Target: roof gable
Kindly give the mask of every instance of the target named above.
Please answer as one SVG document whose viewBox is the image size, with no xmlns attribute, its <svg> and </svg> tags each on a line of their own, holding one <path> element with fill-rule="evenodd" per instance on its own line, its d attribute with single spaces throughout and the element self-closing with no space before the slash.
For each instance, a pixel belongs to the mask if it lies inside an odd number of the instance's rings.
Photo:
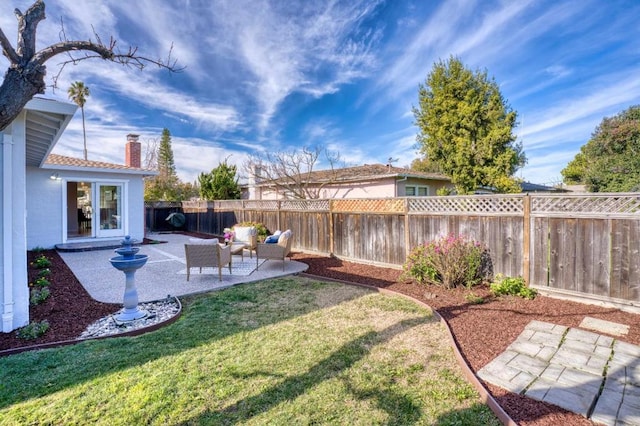
<svg viewBox="0 0 640 426">
<path fill-rule="evenodd" d="M 430 180 L 444 181 L 449 182 L 450 178 L 442 174 L 436 173 L 427 173 L 415 171 L 409 169 L 380 164 L 364 164 L 366 165 L 326 170 L 314 171 L 305 175 L 304 181 L 311 184 L 333 183 L 336 184 L 363 181 L 379 180 L 399 177 L 403 178 L 406 177 Z M 269 184 L 270 181 L 263 181 L 262 184 Z"/>
</svg>

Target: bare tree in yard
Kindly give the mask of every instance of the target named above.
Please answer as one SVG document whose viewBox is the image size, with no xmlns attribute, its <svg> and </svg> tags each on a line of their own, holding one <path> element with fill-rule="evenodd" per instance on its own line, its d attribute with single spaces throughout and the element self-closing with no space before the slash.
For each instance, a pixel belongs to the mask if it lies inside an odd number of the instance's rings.
<svg viewBox="0 0 640 426">
<path fill-rule="evenodd" d="M 16 8 L 14 12 L 18 21 L 18 38 L 16 48 L 12 46 L 4 32 L 0 28 L 0 45 L 2 49 L 2 54 L 9 60 L 10 64 L 0 87 L 0 131 L 5 129 L 17 116 L 29 100 L 34 96 L 45 92 L 46 62 L 55 56 L 62 54 L 69 55 L 68 59 L 60 64 L 62 70 L 65 65 L 88 59 L 99 58 L 124 65 L 143 69 L 146 65 L 150 64 L 173 71 L 178 71 L 175 61 L 171 59 L 170 52 L 166 60 L 152 59 L 139 55 L 136 47 L 129 47 L 126 51 L 122 52 L 116 49 L 116 41 L 111 38 L 108 44 L 104 44 L 96 34 L 96 41 L 76 41 L 65 39 L 64 30 L 60 41 L 36 52 L 36 30 L 39 23 L 45 19 L 45 5 L 42 0 L 38 0 L 23 13 Z M 72 55 L 78 52 L 85 52 L 81 55 Z"/>
<path fill-rule="evenodd" d="M 156 138 L 150 138 L 145 141 L 144 155 L 144 159 L 142 163 L 143 168 L 150 169 L 157 169 L 158 163 L 158 152 L 159 140 Z"/>
<path fill-rule="evenodd" d="M 288 152 L 268 152 L 264 155 L 252 154 L 243 165 L 244 172 L 257 183 L 267 184 L 277 190 L 286 194 L 290 197 L 298 199 L 316 199 L 320 197 L 321 189 L 335 181 L 334 169 L 340 158 L 338 153 L 330 151 L 320 146 L 314 147 L 305 147 L 300 150 L 295 150 Z M 318 179 L 318 172 L 314 173 L 314 168 L 322 157 L 329 164 L 330 170 L 324 170 L 322 176 Z"/>
</svg>

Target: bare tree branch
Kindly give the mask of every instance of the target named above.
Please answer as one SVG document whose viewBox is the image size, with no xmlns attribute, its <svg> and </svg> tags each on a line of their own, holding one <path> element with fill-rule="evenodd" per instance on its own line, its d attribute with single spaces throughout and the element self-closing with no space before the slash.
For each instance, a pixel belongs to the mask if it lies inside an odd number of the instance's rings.
<svg viewBox="0 0 640 426">
<path fill-rule="evenodd" d="M 320 146 L 314 147 L 304 147 L 300 150 L 285 152 L 268 153 L 262 157 L 258 155 L 250 155 L 248 160 L 243 165 L 244 171 L 259 185 L 273 188 L 287 197 L 299 199 L 316 199 L 320 197 L 323 188 L 335 181 L 334 167 L 339 160 L 339 154 L 328 150 Z M 321 156 L 324 156 L 324 160 L 329 163 L 330 169 L 324 173 L 322 179 L 313 179 L 314 170 Z"/>
<path fill-rule="evenodd" d="M 69 59 L 59 64 L 59 71 L 54 78 L 54 87 L 60 74 L 68 63 L 75 64 L 83 60 L 99 58 L 124 65 L 142 69 L 149 64 L 164 68 L 172 72 L 180 72 L 183 68 L 177 68 L 177 61 L 171 58 L 173 47 L 172 45 L 166 60 L 152 58 L 138 54 L 137 47 L 130 47 L 125 51 L 120 51 L 116 49 L 117 41 L 111 38 L 108 45 L 104 44 L 95 32 L 96 41 L 75 41 L 67 40 L 62 26 L 61 41 L 36 52 L 36 30 L 39 23 L 45 19 L 45 3 L 41 0 L 36 0 L 32 6 L 23 14 L 17 8 L 14 12 L 18 21 L 18 37 L 17 48 L 15 50 L 4 33 L 0 28 L 0 44 L 4 56 L 9 59 L 10 65 L 0 86 L 0 131 L 5 129 L 16 117 L 33 96 L 40 93 L 44 93 L 46 86 L 44 82 L 46 71 L 45 63 L 55 56 L 62 54 L 69 54 Z M 84 52 L 79 56 L 73 56 L 77 52 Z"/>
<path fill-rule="evenodd" d="M 16 64 L 19 62 L 20 58 L 7 38 L 3 31 L 0 28 L 0 46 L 2 46 L 3 55 L 8 58 L 11 64 Z"/>
</svg>

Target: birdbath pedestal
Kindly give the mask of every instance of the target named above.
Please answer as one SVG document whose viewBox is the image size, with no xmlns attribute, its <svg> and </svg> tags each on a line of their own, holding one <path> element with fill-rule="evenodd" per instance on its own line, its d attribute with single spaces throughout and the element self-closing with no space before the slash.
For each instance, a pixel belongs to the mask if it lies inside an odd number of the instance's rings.
<svg viewBox="0 0 640 426">
<path fill-rule="evenodd" d="M 135 254 L 139 251 L 139 247 L 132 247 L 133 241 L 127 234 L 122 242 L 122 247 L 114 250 L 119 255 L 109 259 L 112 265 L 117 269 L 124 272 L 126 280 L 123 305 L 125 310 L 116 316 L 116 320 L 126 322 L 146 317 L 149 313 L 138 308 L 138 299 L 137 290 L 135 284 L 135 274 L 136 270 L 142 267 L 148 260 L 148 255 L 142 254 Z"/>
</svg>

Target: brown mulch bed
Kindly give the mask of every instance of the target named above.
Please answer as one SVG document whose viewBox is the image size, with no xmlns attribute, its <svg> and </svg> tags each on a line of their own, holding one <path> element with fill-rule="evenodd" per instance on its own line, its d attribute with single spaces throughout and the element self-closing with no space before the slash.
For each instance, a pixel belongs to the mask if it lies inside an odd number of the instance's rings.
<svg viewBox="0 0 640 426">
<path fill-rule="evenodd" d="M 30 322 L 46 320 L 51 324 L 49 330 L 41 337 L 31 340 L 18 339 L 14 333 L 0 333 L 0 351 L 3 350 L 75 339 L 86 329 L 88 325 L 99 319 L 118 311 L 123 305 L 98 302 L 91 297 L 55 250 L 45 250 L 40 252 L 27 252 L 29 283 L 34 283 L 37 278 L 38 270 L 32 266 L 32 262 L 41 255 L 45 256 L 53 263 L 49 268 L 52 272 L 47 278 L 50 282 L 50 295 L 44 303 L 30 307 Z"/>
<path fill-rule="evenodd" d="M 515 339 L 530 321 L 537 320 L 575 327 L 587 316 L 629 325 L 630 333 L 619 340 L 640 345 L 640 315 L 623 312 L 618 310 L 539 296 L 532 301 L 514 297 L 493 298 L 485 286 L 474 288 L 472 294 L 485 298 L 484 304 L 471 304 L 466 297 L 470 292 L 464 289 L 446 290 L 436 286 L 425 286 L 399 281 L 400 270 L 346 262 L 336 258 L 299 253 L 295 253 L 292 259 L 309 264 L 308 274 L 387 289 L 414 297 L 434 308 L 446 320 L 463 355 L 472 370 L 477 371 L 499 354 Z M 27 341 L 16 338 L 14 333 L 0 333 L 0 350 L 52 342 L 74 339 L 91 323 L 118 310 L 122 305 L 100 303 L 91 298 L 55 251 L 44 251 L 45 255 L 52 261 L 51 272 L 51 295 L 45 303 L 31 308 L 31 321 L 46 319 L 52 324 L 50 330 L 43 336 L 35 340 Z M 596 424 L 580 416 L 557 407 L 508 392 L 492 385 L 486 385 L 489 391 L 508 414 L 519 424 L 528 426 L 567 425 L 591 425 Z M 29 268 L 30 283 L 35 280 L 36 269 Z M 34 253 L 29 253 L 30 263 L 35 257 Z"/>
</svg>

